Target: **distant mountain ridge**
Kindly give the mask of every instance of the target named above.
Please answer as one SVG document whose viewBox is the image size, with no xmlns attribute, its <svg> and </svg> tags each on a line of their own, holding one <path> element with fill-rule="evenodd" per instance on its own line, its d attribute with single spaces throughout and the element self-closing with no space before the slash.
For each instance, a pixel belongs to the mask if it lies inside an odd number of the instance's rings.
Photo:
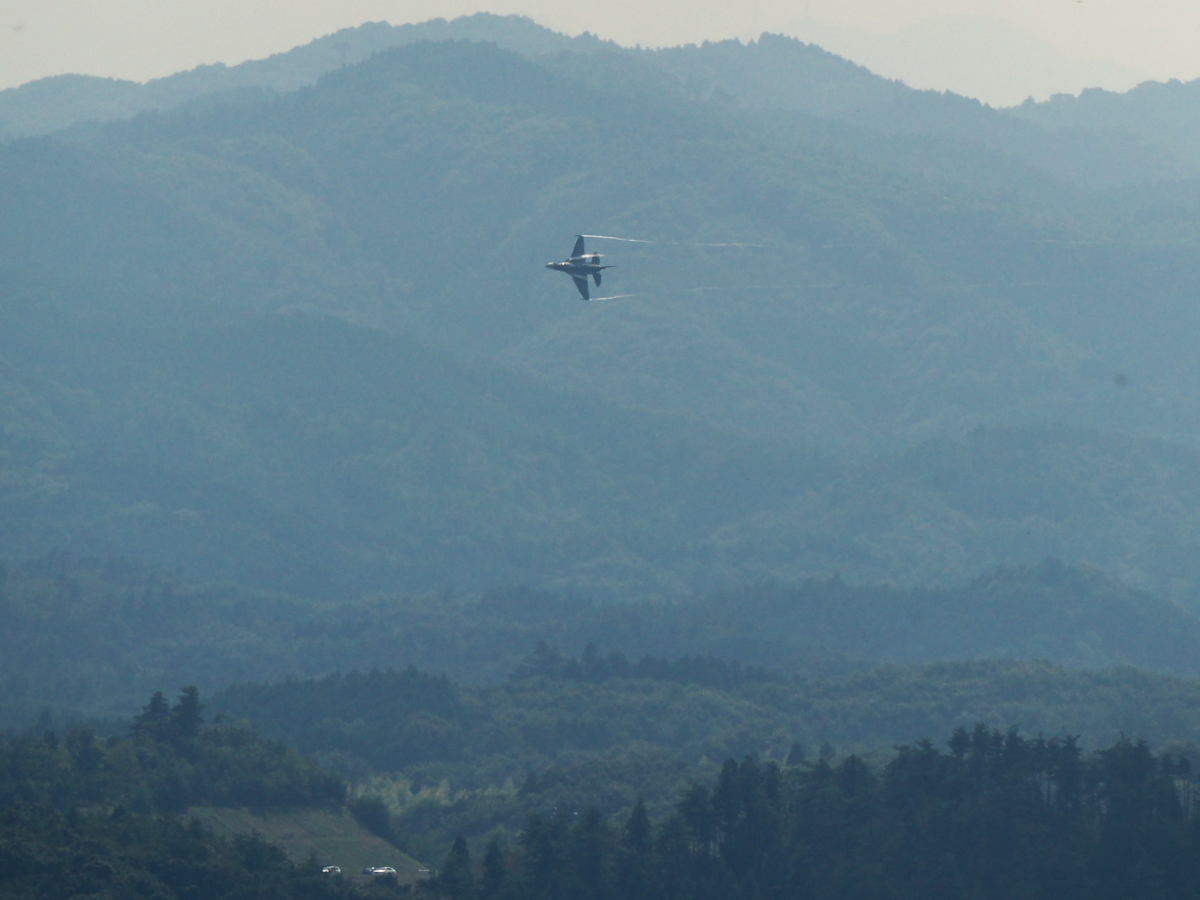
<svg viewBox="0 0 1200 900">
<path fill-rule="evenodd" d="M 1187 129 L 1165 129 L 1163 116 L 1142 110 L 1142 98 L 1166 93 L 1149 84 L 1125 95 L 1085 91 L 1118 98 L 1127 111 L 1123 128 L 1093 116 L 1083 117 L 1068 111 L 1068 98 L 1040 104 L 1030 103 L 1011 109 L 994 109 L 978 101 L 948 92 L 917 90 L 879 76 L 821 48 L 779 35 L 765 34 L 751 43 L 731 41 L 649 51 L 655 62 L 697 89 L 719 90 L 755 108 L 793 110 L 879 131 L 926 136 L 942 136 L 979 144 L 1013 156 L 1069 182 L 1095 187 L 1196 176 L 1200 171 L 1196 141 L 1186 141 L 1200 125 L 1200 102 L 1174 103 L 1171 110 L 1189 122 Z M 1180 90 L 1172 93 L 1183 102 Z"/>
<path fill-rule="evenodd" d="M 417 24 L 394 26 L 379 21 L 345 29 L 285 52 L 231 66 L 207 65 L 143 83 L 81 75 L 61 75 L 42 79 L 0 92 L 0 139 L 44 135 L 84 122 L 101 122 L 125 119 L 150 110 L 167 110 L 214 95 L 236 103 L 239 96 L 259 96 L 263 92 L 289 92 L 311 84 L 330 71 L 365 60 L 381 50 L 415 41 L 486 40 L 522 53 L 546 53 L 603 46 L 602 42 L 587 35 L 572 39 L 536 25 L 529 18 L 481 13 L 452 20 L 436 19 Z"/>
<path fill-rule="evenodd" d="M 1079 96 L 1059 95 L 1040 103 L 1026 102 L 1007 111 L 1012 115 L 1057 132 L 1088 132 L 1094 134 L 1132 134 L 1143 140 L 1160 143 L 1181 154 L 1194 155 L 1200 145 L 1200 79 L 1191 81 L 1146 82 L 1123 94 L 1096 88 L 1085 90 Z"/>
<path fill-rule="evenodd" d="M 1097 736 L 1125 730 L 1157 741 L 1198 740 L 1200 704 L 1200 179 L 1137 183 L 1149 156 L 1136 154 L 1059 178 L 1073 142 L 1103 162 L 1112 146 L 1077 131 L 1066 136 L 956 97 L 911 92 L 783 37 L 654 53 L 546 35 L 526 20 L 504 20 L 550 52 L 520 53 L 483 40 L 412 41 L 333 68 L 299 90 L 249 83 L 170 108 L 0 145 L 0 723 L 53 729 L 54 717 L 125 716 L 164 685 L 230 686 L 230 714 L 282 712 L 361 784 L 373 763 L 397 768 L 396 796 L 451 828 L 456 821 L 418 796 L 461 773 L 484 808 L 499 797 L 578 808 L 561 786 L 597 771 L 631 802 L 651 782 L 663 793 L 727 755 L 799 760 L 817 741 L 867 747 L 984 721 Z M 612 264 L 589 304 L 545 266 L 581 235 Z M 337 49 L 322 43 L 312 68 L 275 59 L 276 86 L 327 65 Z M 736 97 L 790 67 L 792 92 Z M 723 681 L 719 660 L 763 675 Z M 800 83 L 828 85 L 826 108 L 803 92 Z M 406 711 L 405 682 L 431 691 Z M 852 98 L 877 104 L 855 120 Z"/>
<path fill-rule="evenodd" d="M 571 39 L 523 17 L 478 13 L 449 21 L 442 19 L 396 26 L 376 22 L 342 30 L 289 51 L 228 67 L 220 64 L 205 66 L 144 83 L 75 75 L 49 77 L 0 92 L 0 140 L 47 134 L 82 123 L 124 119 L 151 110 L 165 110 L 196 102 L 245 103 L 266 93 L 294 91 L 338 68 L 358 63 L 385 49 L 419 41 L 486 41 L 527 56 L 604 51 L 641 57 L 676 77 L 692 94 L 731 98 L 750 107 L 789 109 L 879 131 L 944 136 L 980 143 L 1023 160 L 1068 181 L 1105 186 L 1196 176 L 1200 171 L 1200 90 L 1187 85 L 1147 83 L 1123 95 L 1093 88 L 1082 94 L 998 111 L 966 97 L 906 87 L 813 45 L 772 33 L 745 44 L 735 40 L 654 50 L 631 50 L 586 33 Z"/>
<path fill-rule="evenodd" d="M 1179 188 L 1097 194 L 1072 187 L 976 142 L 874 131 L 793 111 L 762 111 L 698 95 L 647 56 L 608 50 L 526 57 L 484 42 L 411 42 L 324 75 L 313 87 L 232 104 L 193 105 L 61 136 L 15 141 L 0 148 L 0 337 L 3 410 L 0 553 L 19 560 L 55 550 L 134 556 L 217 580 L 324 597 L 525 583 L 610 597 L 677 597 L 769 579 L 794 582 L 839 571 L 853 581 L 929 585 L 958 583 L 997 563 L 1030 564 L 1049 555 L 1096 566 L 1195 609 L 1200 370 L 1194 350 L 1200 197 Z M 589 242 L 617 262 L 603 282 L 616 299 L 587 305 L 542 265 L 586 230 L 652 243 Z M 774 48 L 838 64 L 791 41 Z M 713 50 L 751 59 L 760 48 Z"/>
<path fill-rule="evenodd" d="M 155 684 L 195 683 L 208 693 L 242 683 L 414 666 L 473 684 L 498 684 L 511 676 L 572 675 L 565 667 L 536 659 L 539 642 L 568 656 L 583 655 L 572 676 L 583 681 L 641 677 L 720 688 L 790 681 L 826 682 L 887 666 L 925 665 L 941 660 L 1042 660 L 1075 669 L 1105 670 L 1123 666 L 1191 679 L 1200 678 L 1200 619 L 1176 605 L 1084 568 L 1049 559 L 1035 566 L 994 569 L 966 584 L 920 589 L 849 583 L 834 577 L 791 585 L 762 584 L 668 602 L 596 602 L 571 594 L 500 587 L 479 597 L 385 594 L 330 601 L 189 581 L 181 573 L 144 569 L 120 559 L 71 559 L 58 554 L 0 570 L 0 604 L 7 626 L 0 638 L 0 726 L 31 724 L 43 709 L 61 717 L 133 715 Z M 722 659 L 774 675 L 721 681 L 718 666 L 698 663 Z M 696 664 L 617 667 L 607 655 L 615 651 L 632 663 L 646 656 L 662 661 L 691 657 Z"/>
</svg>

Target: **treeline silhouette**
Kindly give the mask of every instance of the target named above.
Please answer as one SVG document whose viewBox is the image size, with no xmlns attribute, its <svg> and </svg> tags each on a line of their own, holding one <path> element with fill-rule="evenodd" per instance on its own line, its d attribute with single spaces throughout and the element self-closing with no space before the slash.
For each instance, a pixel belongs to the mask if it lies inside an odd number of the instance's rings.
<svg viewBox="0 0 1200 900">
<path fill-rule="evenodd" d="M 539 641 L 533 652 L 514 670 L 513 680 L 538 677 L 594 683 L 602 683 L 616 679 L 641 679 L 699 685 L 724 690 L 736 688 L 750 683 L 784 681 L 779 674 L 760 666 L 745 666 L 736 661 L 730 662 L 711 656 L 685 656 L 676 660 L 648 655 L 631 662 L 626 655 L 616 650 L 602 655 L 594 642 L 589 642 L 580 657 L 566 657 L 543 641 Z"/>
<path fill-rule="evenodd" d="M 194 805 L 270 807 L 339 805 L 347 796 L 343 781 L 281 742 L 262 738 L 247 724 L 217 724 L 205 727 L 198 689 L 186 687 L 173 705 L 158 691 L 134 720 L 130 737 L 99 737 L 90 725 L 76 726 L 63 737 L 50 730 L 41 735 L 0 736 L 0 806 L 31 804 L 61 809 L 79 806 L 122 806 L 141 813 L 175 813 Z"/>
<path fill-rule="evenodd" d="M 173 704 L 157 691 L 134 720 L 128 736 L 100 737 L 91 726 L 77 726 L 61 737 L 55 733 L 0 736 L 0 896 L 13 900 L 88 897 L 205 898 L 212 900 L 253 897 L 314 900 L 396 895 L 396 883 L 355 886 L 323 874 L 315 861 L 297 866 L 283 850 L 252 835 L 225 840 L 182 812 L 193 806 L 249 806 L 254 808 L 340 805 L 345 800 L 345 783 L 284 744 L 262 738 L 246 724 L 206 724 L 198 689 L 188 686 Z"/>
<path fill-rule="evenodd" d="M 921 667 L 887 667 L 832 681 L 804 681 L 702 657 L 634 660 L 596 650 L 573 658 L 542 644 L 500 685 L 468 685 L 418 670 L 353 672 L 316 679 L 237 685 L 211 698 L 212 707 L 236 720 L 249 719 L 264 734 L 312 754 L 359 789 L 387 798 L 389 816 L 360 814 L 360 820 L 419 860 L 436 861 L 459 832 L 476 848 L 499 830 L 515 835 L 530 812 L 596 807 L 604 818 L 625 816 L 641 794 L 651 815 L 660 819 L 672 808 L 681 782 L 710 780 L 726 758 L 798 763 L 827 749 L 876 754 L 919 735 L 944 734 L 975 721 L 1005 722 L 1030 733 L 1072 733 L 1086 749 L 1111 745 L 1122 734 L 1137 734 L 1154 746 L 1175 748 L 1200 744 L 1200 684 L 1127 669 L 1091 673 L 1020 661 L 953 662 Z"/>
<path fill-rule="evenodd" d="M 439 595 L 379 595 L 328 604 L 282 594 L 189 582 L 182 574 L 112 558 L 81 558 L 57 552 L 7 567 L 0 560 L 0 603 L 6 627 L 0 633 L 0 726 L 25 728 L 47 707 L 59 721 L 128 716 L 161 684 L 200 684 L 207 694 L 237 683 L 279 683 L 287 677 L 319 678 L 332 672 L 395 667 L 399 661 L 467 683 L 496 684 L 518 670 L 595 683 L 628 677 L 696 684 L 726 690 L 769 679 L 761 666 L 787 678 L 828 679 L 849 676 L 883 663 L 917 663 L 951 659 L 1039 659 L 1092 670 L 1125 665 L 1188 677 L 1200 675 L 1200 621 L 1177 606 L 1090 570 L 1051 559 L 1032 567 L 997 569 L 959 586 L 922 589 L 852 584 L 835 577 L 790 585 L 760 584 L 701 596 L 685 603 L 606 603 L 573 594 L 500 587 L 477 598 Z M 886 745 L 915 733 L 939 733 L 961 722 L 923 724 L 887 737 Z M 563 654 L 532 661 L 529 652 L 540 641 Z M 972 712 L 968 720 L 1027 722 Z M 1046 732 L 1078 729 L 1065 721 L 1044 726 Z M 1157 735 L 1127 726 L 1155 742 Z M 62 725 L 48 719 L 39 730 Z M 585 650 L 591 641 L 605 652 Z"/>
<path fill-rule="evenodd" d="M 280 900 L 334 900 L 397 896 L 396 882 L 358 885 L 324 875 L 316 862 L 298 865 L 289 860 L 285 852 L 254 835 L 222 840 L 196 821 L 134 813 L 122 806 L 101 810 L 58 809 L 20 804 L 0 808 L 0 895 L 7 900 L 66 900 L 79 897 L 232 900 L 244 898 L 276 898 Z"/>
<path fill-rule="evenodd" d="M 466 841 L 457 840 L 440 873 L 425 890 L 452 900 L 566 900 L 707 900 L 784 898 L 980 898 L 1113 898 L 1192 898 L 1200 885 L 1200 834 L 1188 761 L 1127 738 L 1087 756 L 1073 738 L 1030 738 L 980 727 L 955 730 L 944 752 L 927 741 L 901 747 L 880 771 L 854 756 L 783 768 L 771 763 L 726 761 L 714 785 L 694 785 L 679 798 L 674 810 L 654 827 L 640 801 L 621 828 L 608 824 L 597 811 L 557 810 L 551 817 L 531 816 L 514 847 L 489 846 L 481 866 L 472 863 Z"/>
</svg>

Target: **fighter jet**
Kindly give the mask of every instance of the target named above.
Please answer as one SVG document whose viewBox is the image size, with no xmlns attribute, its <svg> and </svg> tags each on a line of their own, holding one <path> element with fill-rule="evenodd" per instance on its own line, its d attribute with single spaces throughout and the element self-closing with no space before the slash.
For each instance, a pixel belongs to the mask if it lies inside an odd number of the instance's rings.
<svg viewBox="0 0 1200 900">
<path fill-rule="evenodd" d="M 547 263 L 546 268 L 561 271 L 571 276 L 584 300 L 590 300 L 588 281 L 589 274 L 594 280 L 597 287 L 601 285 L 601 271 L 614 266 L 600 265 L 600 254 L 585 256 L 584 243 L 584 236 L 578 235 L 571 255 L 566 261 Z"/>
</svg>

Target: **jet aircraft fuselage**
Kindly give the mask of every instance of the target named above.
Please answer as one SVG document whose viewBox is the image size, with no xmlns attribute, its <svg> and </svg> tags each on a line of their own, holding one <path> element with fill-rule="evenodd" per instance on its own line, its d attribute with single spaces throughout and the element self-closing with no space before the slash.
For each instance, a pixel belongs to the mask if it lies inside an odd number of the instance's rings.
<svg viewBox="0 0 1200 900">
<path fill-rule="evenodd" d="M 601 271 L 613 266 L 601 265 L 599 254 L 585 255 L 584 246 L 584 237 L 579 235 L 574 246 L 571 257 L 564 261 L 548 263 L 545 267 L 554 270 L 564 272 L 572 277 L 583 299 L 590 300 L 587 277 L 591 276 L 598 287 L 601 283 Z"/>
</svg>

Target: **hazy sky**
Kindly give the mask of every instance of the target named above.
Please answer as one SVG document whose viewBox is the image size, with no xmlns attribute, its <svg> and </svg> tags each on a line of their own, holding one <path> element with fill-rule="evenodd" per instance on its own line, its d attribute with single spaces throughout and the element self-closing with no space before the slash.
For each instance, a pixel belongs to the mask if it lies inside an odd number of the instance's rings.
<svg viewBox="0 0 1200 900">
<path fill-rule="evenodd" d="M 732 37 L 751 38 L 764 31 L 782 32 L 819 44 L 915 86 L 952 89 L 998 103 L 1016 102 L 1028 94 L 1043 96 L 1095 84 L 1122 89 L 1146 78 L 1200 78 L 1200 0 L 744 0 L 734 3 L 724 0 L 605 0 L 421 0 L 0 0 L 0 88 L 52 74 L 74 72 L 145 80 L 208 62 L 234 63 L 287 49 L 333 30 L 369 21 L 411 22 L 483 11 L 525 14 L 554 29 L 574 34 L 587 30 L 625 44 L 666 45 Z"/>
</svg>

